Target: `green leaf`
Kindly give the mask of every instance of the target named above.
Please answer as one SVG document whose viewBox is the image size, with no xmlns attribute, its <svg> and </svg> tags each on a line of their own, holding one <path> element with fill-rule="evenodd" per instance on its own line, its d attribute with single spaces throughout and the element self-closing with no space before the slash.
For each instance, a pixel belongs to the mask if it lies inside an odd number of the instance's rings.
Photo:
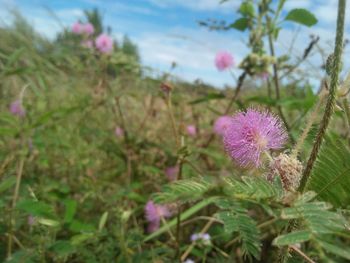
<svg viewBox="0 0 350 263">
<path fill-rule="evenodd" d="M 77 203 L 76 201 L 71 199 L 68 199 L 64 201 L 65 209 L 64 222 L 66 223 L 70 223 L 74 218 L 75 212 L 76 214 Z"/>
<path fill-rule="evenodd" d="M 305 242 L 311 239 L 312 235 L 312 233 L 308 231 L 296 231 L 294 232 L 279 236 L 273 240 L 273 245 L 278 246 L 282 246 L 295 244 Z"/>
<path fill-rule="evenodd" d="M 193 201 L 201 197 L 205 193 L 211 189 L 212 185 L 211 183 L 202 179 L 189 179 L 187 180 L 179 180 L 164 186 L 163 191 L 159 193 L 155 194 L 153 200 L 158 203 L 169 203 L 174 202 L 179 200 L 183 201 L 187 201 L 189 200 Z"/>
<path fill-rule="evenodd" d="M 336 255 L 344 258 L 350 260 L 350 254 L 349 247 L 343 247 L 338 244 L 336 245 L 327 243 L 327 242 L 322 241 L 318 241 L 319 244 L 328 252 L 332 253 Z"/>
<path fill-rule="evenodd" d="M 249 23 L 249 19 L 243 17 L 238 19 L 233 23 L 229 26 L 240 31 L 245 31 L 248 27 Z"/>
<path fill-rule="evenodd" d="M 271 199 L 275 198 L 278 199 L 283 196 L 283 190 L 281 185 L 277 181 L 273 183 L 267 181 L 265 178 L 257 176 L 252 177 L 250 176 L 243 176 L 241 182 L 239 179 L 232 177 L 225 178 L 224 180 L 226 184 L 224 188 L 225 193 L 231 196 L 235 196 L 236 198 L 243 199 L 251 199 L 256 200 L 267 199 Z"/>
<path fill-rule="evenodd" d="M 50 219 L 42 218 L 41 219 L 40 217 L 35 220 L 40 224 L 47 226 L 53 227 L 57 227 L 61 224 L 58 221 Z"/>
<path fill-rule="evenodd" d="M 224 228 L 226 233 L 238 232 L 239 236 L 242 241 L 242 249 L 245 254 L 249 254 L 253 256 L 258 259 L 260 258 L 261 246 L 261 242 L 259 236 L 259 231 L 255 222 L 251 217 L 247 215 L 247 210 L 241 207 L 236 204 L 231 204 L 230 208 L 229 210 L 220 212 L 216 214 L 216 217 L 224 223 Z M 224 204 L 222 200 L 219 200 L 218 204 L 221 206 L 225 206 L 228 204 Z"/>
<path fill-rule="evenodd" d="M 10 177 L 6 179 L 1 182 L 0 187 L 0 193 L 1 193 L 12 187 L 16 182 L 16 177 Z"/>
<path fill-rule="evenodd" d="M 51 251 L 55 253 L 59 256 L 67 256 L 75 252 L 75 248 L 71 243 L 71 242 L 63 240 L 58 240 L 60 241 L 56 241 L 49 249 Z"/>
<path fill-rule="evenodd" d="M 194 100 L 190 102 L 188 103 L 190 104 L 196 104 L 206 102 L 211 100 L 224 99 L 225 97 L 225 95 L 221 93 L 210 93 L 208 94 L 204 97 Z"/>
<path fill-rule="evenodd" d="M 94 237 L 94 234 L 92 233 L 84 233 L 82 234 L 76 235 L 71 238 L 71 244 L 75 246 L 80 244 Z"/>
<path fill-rule="evenodd" d="M 255 16 L 255 12 L 254 5 L 250 2 L 243 2 L 240 7 L 239 11 L 242 15 L 246 16 L 253 17 Z"/>
<path fill-rule="evenodd" d="M 101 231 L 104 227 L 107 221 L 108 217 L 108 213 L 107 211 L 103 213 L 100 219 L 99 224 L 98 231 Z"/>
<path fill-rule="evenodd" d="M 285 19 L 286 20 L 295 22 L 306 26 L 310 27 L 314 25 L 318 22 L 317 18 L 312 13 L 305 9 L 292 9 L 287 15 Z"/>
<path fill-rule="evenodd" d="M 45 203 L 39 201 L 27 200 L 23 200 L 19 202 L 18 201 L 17 207 L 16 205 L 17 209 L 24 211 L 34 216 L 48 218 L 55 218 L 54 212 L 51 206 Z"/>
<path fill-rule="evenodd" d="M 343 140 L 335 136 L 327 136 L 325 141 L 322 146 L 311 175 L 307 185 L 307 189 L 316 192 L 318 198 L 331 203 L 336 207 L 343 207 L 350 203 L 350 152 L 347 148 Z"/>
</svg>

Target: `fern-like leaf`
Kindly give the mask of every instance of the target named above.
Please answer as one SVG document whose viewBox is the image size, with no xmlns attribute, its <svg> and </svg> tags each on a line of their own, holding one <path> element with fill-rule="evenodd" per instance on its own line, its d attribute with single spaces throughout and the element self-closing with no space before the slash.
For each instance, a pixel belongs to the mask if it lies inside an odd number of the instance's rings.
<svg viewBox="0 0 350 263">
<path fill-rule="evenodd" d="M 251 255 L 258 259 L 260 258 L 261 246 L 259 235 L 259 229 L 258 229 L 255 221 L 251 217 L 247 215 L 247 210 L 237 204 L 230 206 L 230 209 L 217 213 L 216 216 L 219 220 L 223 221 L 224 225 L 225 232 L 229 233 L 238 232 L 240 238 L 242 242 L 242 248 L 244 253 Z M 223 208 L 227 208 L 227 205 L 222 205 L 224 200 L 220 200 L 215 203 Z"/>
<path fill-rule="evenodd" d="M 179 180 L 165 186 L 162 192 L 155 194 L 153 200 L 157 203 L 169 203 L 177 201 L 195 201 L 201 198 L 203 194 L 210 190 L 212 186 L 209 182 L 203 179 L 188 179 L 184 180 Z"/>
<path fill-rule="evenodd" d="M 335 207 L 346 206 L 350 201 L 350 152 L 339 138 L 331 137 L 327 137 L 327 138 L 321 149 L 319 156 L 313 169 L 313 171 L 308 183 L 307 188 L 309 190 L 315 191 L 322 200 L 332 203 Z"/>
</svg>

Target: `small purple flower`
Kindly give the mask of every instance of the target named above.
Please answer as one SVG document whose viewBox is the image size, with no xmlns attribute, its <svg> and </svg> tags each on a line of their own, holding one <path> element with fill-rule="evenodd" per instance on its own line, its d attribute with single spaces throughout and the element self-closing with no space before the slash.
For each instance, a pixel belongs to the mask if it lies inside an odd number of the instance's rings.
<svg viewBox="0 0 350 263">
<path fill-rule="evenodd" d="M 12 102 L 10 106 L 10 109 L 9 109 L 12 114 L 17 116 L 20 117 L 24 117 L 26 113 L 24 108 L 23 107 L 21 100 L 17 100 L 13 102 Z"/>
<path fill-rule="evenodd" d="M 27 222 L 29 226 L 33 226 L 36 222 L 36 218 L 32 215 L 29 215 L 27 221 Z"/>
<path fill-rule="evenodd" d="M 165 174 L 169 180 L 170 181 L 174 181 L 178 178 L 177 177 L 179 170 L 179 166 L 177 165 L 169 167 L 168 166 L 165 170 Z"/>
<path fill-rule="evenodd" d="M 232 124 L 228 130 L 225 133 L 223 137 L 224 145 L 227 152 L 231 157 L 234 160 L 242 167 L 259 167 L 261 164 L 261 154 L 269 150 L 279 149 L 283 147 L 288 137 L 283 124 L 279 117 L 276 116 L 267 111 L 261 111 L 251 108 L 244 112 L 239 112 L 232 117 Z"/>
<path fill-rule="evenodd" d="M 116 137 L 123 137 L 124 135 L 124 131 L 121 127 L 117 126 L 115 129 L 115 133 Z"/>
<path fill-rule="evenodd" d="M 87 35 L 89 36 L 93 34 L 94 32 L 94 27 L 91 23 L 87 23 L 87 24 L 82 25 L 82 32 Z"/>
<path fill-rule="evenodd" d="M 194 263 L 196 262 L 190 259 L 186 259 L 183 263 Z"/>
<path fill-rule="evenodd" d="M 223 136 L 225 132 L 229 127 L 231 124 L 232 126 L 232 117 L 226 116 L 221 116 L 215 121 L 214 126 L 214 132 L 219 135 L 222 136 Z"/>
<path fill-rule="evenodd" d="M 186 128 L 187 134 L 194 137 L 194 135 L 195 137 L 197 133 L 197 129 L 195 125 L 188 125 Z"/>
<path fill-rule="evenodd" d="M 230 68 L 234 65 L 234 61 L 233 57 L 229 52 L 225 51 L 221 51 L 216 54 L 215 63 L 216 66 L 219 71 L 223 71 Z"/>
<path fill-rule="evenodd" d="M 113 39 L 109 36 L 105 34 L 102 33 L 96 38 L 95 43 L 97 49 L 102 53 L 107 53 L 105 54 L 112 52 L 113 48 Z"/>
<path fill-rule="evenodd" d="M 83 24 L 82 24 L 79 22 L 75 22 L 72 26 L 72 28 L 71 29 L 74 34 L 81 34 L 83 31 Z"/>
<path fill-rule="evenodd" d="M 209 244 L 210 242 L 211 237 L 210 236 L 208 233 L 196 233 L 191 235 L 191 241 L 194 242 L 200 241 L 204 243 L 205 244 Z"/>
<path fill-rule="evenodd" d="M 148 228 L 148 232 L 153 232 L 157 230 L 159 228 L 160 224 L 162 218 L 168 218 L 172 215 L 168 207 L 164 205 L 158 205 L 154 204 L 154 202 L 150 200 L 151 201 L 148 201 L 145 207 L 145 215 L 146 219 L 149 223 Z"/>
</svg>

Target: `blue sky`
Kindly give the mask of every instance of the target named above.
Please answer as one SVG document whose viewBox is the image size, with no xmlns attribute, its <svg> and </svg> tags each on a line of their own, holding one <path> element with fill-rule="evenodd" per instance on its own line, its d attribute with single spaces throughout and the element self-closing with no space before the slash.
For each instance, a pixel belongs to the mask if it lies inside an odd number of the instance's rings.
<svg viewBox="0 0 350 263">
<path fill-rule="evenodd" d="M 236 11 L 241 1 L 235 0 L 219 5 L 219 0 L 64 0 L 0 0 L 0 5 L 9 8 L 17 8 L 32 23 L 38 31 L 49 38 L 53 38 L 64 27 L 68 27 L 76 20 L 83 17 L 82 10 L 97 7 L 103 12 L 105 24 L 111 26 L 113 31 L 113 37 L 120 40 L 124 34 L 128 34 L 132 40 L 138 44 L 143 64 L 154 68 L 154 74 L 159 74 L 169 69 L 172 62 L 176 62 L 178 66 L 173 73 L 181 78 L 191 81 L 199 78 L 208 83 L 222 87 L 226 84 L 233 85 L 232 79 L 229 73 L 218 72 L 214 66 L 213 62 L 216 52 L 223 50 L 229 50 L 234 56 L 237 65 L 248 52 L 245 44 L 247 35 L 236 31 L 220 32 L 211 32 L 198 26 L 197 21 L 212 18 L 225 19 L 232 22 L 237 16 Z M 332 47 L 335 25 L 337 0 L 288 0 L 285 7 L 285 12 L 293 8 L 299 7 L 308 8 L 315 14 L 319 22 L 314 28 L 308 28 L 285 23 L 285 29 L 278 38 L 277 49 L 278 54 L 291 54 L 296 57 L 301 56 L 308 43 L 310 33 L 321 36 L 322 44 L 328 54 L 332 51 Z M 321 63 L 322 57 L 315 53 L 303 66 L 314 75 L 314 80 L 322 76 L 316 67 Z M 5 8 L 1 8 L 0 15 L 3 23 L 10 23 L 11 20 Z M 54 12 L 59 20 L 58 22 L 47 10 L 49 9 Z M 289 48 L 293 42 L 293 49 Z M 346 36 L 349 36 L 349 29 Z"/>
</svg>

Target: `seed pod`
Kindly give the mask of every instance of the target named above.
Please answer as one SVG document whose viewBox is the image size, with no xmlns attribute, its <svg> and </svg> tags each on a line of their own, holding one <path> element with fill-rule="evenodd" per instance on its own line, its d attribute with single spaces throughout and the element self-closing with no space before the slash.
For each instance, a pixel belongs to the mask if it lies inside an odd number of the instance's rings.
<svg viewBox="0 0 350 263">
<path fill-rule="evenodd" d="M 270 170 L 267 176 L 268 180 L 272 181 L 275 176 L 279 176 L 281 179 L 282 185 L 285 191 L 296 191 L 299 186 L 302 175 L 302 171 L 303 167 L 300 161 L 295 157 L 282 153 L 273 160 L 270 164 Z"/>
</svg>

